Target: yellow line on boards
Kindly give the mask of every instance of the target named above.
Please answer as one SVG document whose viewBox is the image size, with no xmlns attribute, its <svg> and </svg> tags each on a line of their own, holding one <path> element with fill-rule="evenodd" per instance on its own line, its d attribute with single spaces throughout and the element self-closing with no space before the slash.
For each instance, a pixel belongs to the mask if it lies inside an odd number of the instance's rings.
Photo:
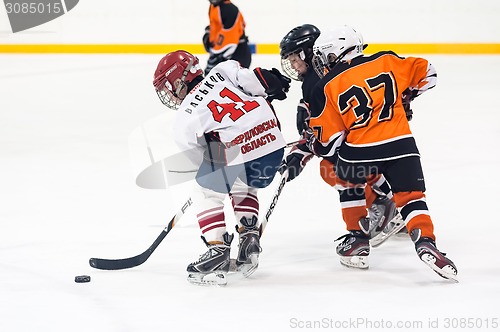
<svg viewBox="0 0 500 332">
<path fill-rule="evenodd" d="M 73 53 L 78 54 L 164 54 L 181 49 L 196 54 L 206 53 L 202 45 L 192 44 L 0 44 L 0 53 L 26 53 L 69 54 Z"/>
<path fill-rule="evenodd" d="M 69 54 L 73 53 L 78 54 L 163 54 L 177 50 L 182 49 L 195 54 L 207 54 L 201 44 L 0 44 L 0 53 L 15 53 L 28 54 L 32 53 L 41 54 L 45 53 L 50 54 Z M 403 44 L 391 43 L 393 44 L 369 44 L 365 52 L 369 54 L 384 50 L 391 50 L 399 54 L 487 54 L 500 54 L 500 44 L 492 43 L 479 43 L 475 44 L 467 43 Z M 279 44 L 253 44 L 252 47 L 256 54 L 279 54 Z"/>
<path fill-rule="evenodd" d="M 374 53 L 385 50 L 391 50 L 396 53 L 425 54 L 454 54 L 458 55 L 463 54 L 500 54 L 500 44 L 471 44 L 449 43 L 442 43 L 438 44 L 369 44 L 366 49 L 366 53 Z"/>
</svg>

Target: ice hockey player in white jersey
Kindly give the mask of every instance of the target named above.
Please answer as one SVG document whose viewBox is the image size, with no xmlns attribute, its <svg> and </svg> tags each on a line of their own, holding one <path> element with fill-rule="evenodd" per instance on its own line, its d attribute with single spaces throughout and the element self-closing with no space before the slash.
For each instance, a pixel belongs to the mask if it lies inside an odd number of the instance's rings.
<svg viewBox="0 0 500 332">
<path fill-rule="evenodd" d="M 172 109 L 177 109 L 174 127 L 176 143 L 199 168 L 196 175 L 197 189 L 205 198 L 197 205 L 197 216 L 203 239 L 209 250 L 197 260 L 187 266 L 188 281 L 197 284 L 211 284 L 226 285 L 230 262 L 230 252 L 233 235 L 227 232 L 224 211 L 224 199 L 229 195 L 237 222 L 236 229 L 239 235 L 239 246 L 236 261 L 236 269 L 248 277 L 258 266 L 258 258 L 261 251 L 258 219 L 259 203 L 257 192 L 259 188 L 267 187 L 272 181 L 283 157 L 285 142 L 280 130 L 280 125 L 271 103 L 273 99 L 284 100 L 291 81 L 274 68 L 270 70 L 259 68 L 252 70 L 241 67 L 237 61 L 229 60 L 216 65 L 204 79 L 197 57 L 185 51 L 170 52 L 160 60 L 154 75 L 154 87 L 162 103 Z"/>
</svg>

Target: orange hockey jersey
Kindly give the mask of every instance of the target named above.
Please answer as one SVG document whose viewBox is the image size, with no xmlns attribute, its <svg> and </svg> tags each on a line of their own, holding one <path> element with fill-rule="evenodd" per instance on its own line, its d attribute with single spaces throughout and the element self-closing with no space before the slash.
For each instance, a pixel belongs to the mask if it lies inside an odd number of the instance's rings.
<svg viewBox="0 0 500 332">
<path fill-rule="evenodd" d="M 210 4 L 209 12 L 210 28 L 209 41 L 213 46 L 211 50 L 212 53 L 217 54 L 224 53 L 227 59 L 235 50 L 241 38 L 245 37 L 245 22 L 243 16 L 236 6 L 228 0 L 225 0 L 215 6 Z"/>
<path fill-rule="evenodd" d="M 390 51 L 386 51 L 369 56 L 356 57 L 349 62 L 340 62 L 315 86 L 311 103 L 311 115 L 310 126 L 320 142 L 317 153 L 327 157 L 333 156 L 333 151 L 343 144 L 338 156 L 350 162 L 364 162 L 388 160 L 419 154 L 408 123 L 402 101 L 402 92 L 408 89 L 416 96 L 435 86 L 437 75 L 432 65 L 422 58 L 413 57 L 403 58 Z"/>
</svg>

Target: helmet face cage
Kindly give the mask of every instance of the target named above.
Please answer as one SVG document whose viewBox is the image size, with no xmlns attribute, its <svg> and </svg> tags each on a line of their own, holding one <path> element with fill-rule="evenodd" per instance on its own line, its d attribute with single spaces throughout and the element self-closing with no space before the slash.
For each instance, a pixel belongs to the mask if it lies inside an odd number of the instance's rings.
<svg viewBox="0 0 500 332">
<path fill-rule="evenodd" d="M 161 102 L 170 109 L 177 110 L 185 97 L 187 93 L 187 88 L 186 84 L 179 79 L 175 81 L 177 88 L 175 88 L 175 92 L 173 91 L 174 89 L 168 81 L 169 80 L 165 80 L 165 83 L 161 89 L 157 89 L 156 92 Z"/>
<path fill-rule="evenodd" d="M 320 30 L 316 26 L 309 24 L 304 24 L 293 29 L 287 33 L 280 43 L 281 64 L 284 72 L 291 78 L 295 80 L 302 80 L 302 75 L 306 74 L 307 68 L 311 64 L 312 55 L 312 49 L 315 41 L 320 34 Z"/>
<path fill-rule="evenodd" d="M 341 58 L 336 57 L 334 53 L 330 53 L 327 55 L 319 51 L 314 54 L 312 61 L 313 68 L 317 74 L 320 78 L 324 77 L 341 59 Z"/>
<path fill-rule="evenodd" d="M 281 66 L 286 75 L 290 78 L 298 81 L 302 81 L 305 74 L 309 66 L 305 60 L 305 52 L 301 49 L 299 49 L 294 52 L 292 52 L 286 55 L 281 57 Z"/>
</svg>

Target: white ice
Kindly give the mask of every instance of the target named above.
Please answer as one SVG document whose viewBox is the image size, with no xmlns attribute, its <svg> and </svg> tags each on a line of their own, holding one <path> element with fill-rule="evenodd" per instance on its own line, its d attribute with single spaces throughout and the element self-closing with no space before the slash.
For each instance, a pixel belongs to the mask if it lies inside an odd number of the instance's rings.
<svg viewBox="0 0 500 332">
<path fill-rule="evenodd" d="M 369 271 L 351 270 L 340 265 L 334 250 L 334 239 L 345 233 L 337 193 L 319 178 L 317 159 L 312 161 L 300 177 L 286 185 L 262 239 L 263 250 L 258 271 L 248 279 L 231 278 L 226 288 L 193 286 L 186 281 L 186 265 L 205 251 L 193 213 L 176 226 L 145 264 L 127 271 L 102 271 L 89 267 L 89 257 L 121 258 L 135 255 L 147 249 L 188 195 L 192 184 L 183 184 L 164 190 L 144 190 L 135 185 L 136 172 L 130 139 L 137 128 L 155 118 L 160 122 L 172 115 L 157 99 L 151 83 L 159 55 L 0 55 L 0 322 L 0 331 L 91 331 L 95 332 L 150 331 L 282 331 L 305 330 L 385 330 L 403 323 L 408 331 L 444 330 L 448 325 L 472 324 L 470 330 L 491 330 L 500 323 L 500 272 L 497 243 L 500 226 L 498 212 L 500 117 L 498 98 L 500 87 L 500 56 L 426 56 L 438 70 L 438 86 L 413 102 L 414 120 L 410 123 L 421 153 L 426 180 L 428 205 L 434 221 L 438 247 L 458 265 L 460 283 L 453 284 L 439 277 L 417 258 L 409 238 L 395 238 L 372 251 Z M 294 82 L 288 100 L 275 103 L 287 140 L 296 140 L 295 111 L 301 90 Z M 279 56 L 255 55 L 252 66 L 279 67 Z M 261 211 L 266 209 L 278 180 L 261 192 Z M 156 140 L 157 149 L 169 149 L 175 131 L 165 133 L 166 140 Z M 84 274 L 91 275 L 91 283 L 76 284 L 73 277 Z M 235 221 L 228 216 L 228 229 L 232 231 Z"/>
</svg>

